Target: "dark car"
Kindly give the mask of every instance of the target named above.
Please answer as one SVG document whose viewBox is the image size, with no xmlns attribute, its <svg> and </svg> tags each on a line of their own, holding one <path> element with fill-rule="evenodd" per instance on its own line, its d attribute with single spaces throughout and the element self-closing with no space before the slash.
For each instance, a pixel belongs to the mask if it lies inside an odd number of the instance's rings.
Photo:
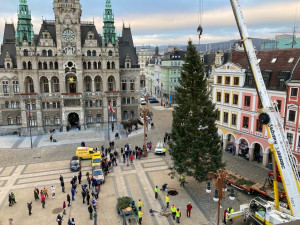
<svg viewBox="0 0 300 225">
<path fill-rule="evenodd" d="M 71 171 L 79 171 L 81 168 L 81 162 L 79 157 L 77 156 L 73 156 L 70 162 L 70 167 Z"/>
<path fill-rule="evenodd" d="M 149 102 L 152 103 L 159 103 L 159 101 L 154 98 L 152 99 L 150 99 Z"/>
</svg>

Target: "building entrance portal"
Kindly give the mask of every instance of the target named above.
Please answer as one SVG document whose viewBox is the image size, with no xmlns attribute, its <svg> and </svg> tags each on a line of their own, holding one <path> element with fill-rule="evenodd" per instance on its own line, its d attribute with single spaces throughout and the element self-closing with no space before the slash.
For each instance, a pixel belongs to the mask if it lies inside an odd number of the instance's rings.
<svg viewBox="0 0 300 225">
<path fill-rule="evenodd" d="M 71 127 L 77 127 L 79 124 L 79 115 L 76 113 L 70 113 L 68 117 L 68 121 Z"/>
</svg>

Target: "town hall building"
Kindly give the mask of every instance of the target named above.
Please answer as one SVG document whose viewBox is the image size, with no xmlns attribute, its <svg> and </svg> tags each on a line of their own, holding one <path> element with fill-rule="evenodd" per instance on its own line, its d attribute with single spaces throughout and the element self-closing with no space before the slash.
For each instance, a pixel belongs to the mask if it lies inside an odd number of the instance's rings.
<svg viewBox="0 0 300 225">
<path fill-rule="evenodd" d="M 114 16 L 110 0 L 106 0 L 104 12 L 102 34 L 98 33 L 97 28 L 101 25 L 81 20 L 82 8 L 79 0 L 53 0 L 53 8 L 56 20 L 43 20 L 39 34 L 34 34 L 30 11 L 26 0 L 20 0 L 18 12 L 18 20 L 17 27 L 12 24 L 5 24 L 3 42 L 1 46 L 0 65 L 0 135 L 19 133 L 24 136 L 28 134 L 30 126 L 33 134 L 43 134 L 51 129 L 57 129 L 97 127 L 101 129 L 107 128 L 108 120 L 115 124 L 119 124 L 123 120 L 139 117 L 140 70 L 130 28 L 123 27 L 121 38 L 117 36 L 114 21 Z M 109 114 L 108 105 L 116 112 Z"/>
</svg>

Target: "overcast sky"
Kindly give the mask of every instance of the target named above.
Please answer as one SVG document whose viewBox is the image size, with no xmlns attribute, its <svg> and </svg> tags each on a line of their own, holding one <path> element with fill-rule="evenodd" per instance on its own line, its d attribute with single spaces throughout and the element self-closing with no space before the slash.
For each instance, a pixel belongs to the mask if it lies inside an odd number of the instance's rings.
<svg viewBox="0 0 300 225">
<path fill-rule="evenodd" d="M 115 22 L 118 34 L 120 34 L 123 22 L 123 20 L 126 26 L 131 26 L 135 44 L 142 45 L 186 44 L 190 37 L 193 41 L 198 42 L 198 38 L 196 30 L 198 26 L 199 10 L 199 0 L 111 0 L 115 16 Z M 240 4 L 244 13 L 249 32 L 252 37 L 263 38 L 274 38 L 275 32 L 284 32 L 291 31 L 294 24 L 298 25 L 300 22 L 300 0 L 240 0 Z M 203 14 L 202 25 L 204 29 L 201 43 L 207 43 L 223 41 L 239 38 L 238 32 L 229 0 L 203 0 Z M 27 0 L 30 9 L 32 13 L 32 19 L 35 33 L 38 34 L 42 21 L 42 15 L 44 19 L 54 19 L 54 15 L 52 7 L 52 0 Z M 89 21 L 95 20 L 98 32 L 102 34 L 102 18 L 106 0 L 81 0 L 82 8 L 82 20 Z M 0 0 L 0 42 L 2 43 L 5 22 L 17 22 L 17 11 L 19 0 Z"/>
</svg>

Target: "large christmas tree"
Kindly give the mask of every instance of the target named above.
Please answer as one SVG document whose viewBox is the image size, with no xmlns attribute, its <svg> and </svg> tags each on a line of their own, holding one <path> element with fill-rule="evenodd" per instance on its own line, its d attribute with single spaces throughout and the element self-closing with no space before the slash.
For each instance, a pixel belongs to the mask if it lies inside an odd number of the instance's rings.
<svg viewBox="0 0 300 225">
<path fill-rule="evenodd" d="M 184 65 L 183 66 L 180 81 L 179 79 L 180 86 L 176 88 L 175 100 L 178 105 L 174 109 L 170 146 L 170 154 L 174 162 L 174 169 L 177 173 L 193 177 L 200 182 L 206 180 L 208 172 L 215 172 L 224 166 L 222 162 L 222 153 L 220 145 L 220 139 L 218 135 L 216 124 L 216 115 L 215 105 L 211 102 L 207 88 L 207 82 L 204 70 L 204 66 L 201 61 L 194 45 L 189 41 Z"/>
</svg>

